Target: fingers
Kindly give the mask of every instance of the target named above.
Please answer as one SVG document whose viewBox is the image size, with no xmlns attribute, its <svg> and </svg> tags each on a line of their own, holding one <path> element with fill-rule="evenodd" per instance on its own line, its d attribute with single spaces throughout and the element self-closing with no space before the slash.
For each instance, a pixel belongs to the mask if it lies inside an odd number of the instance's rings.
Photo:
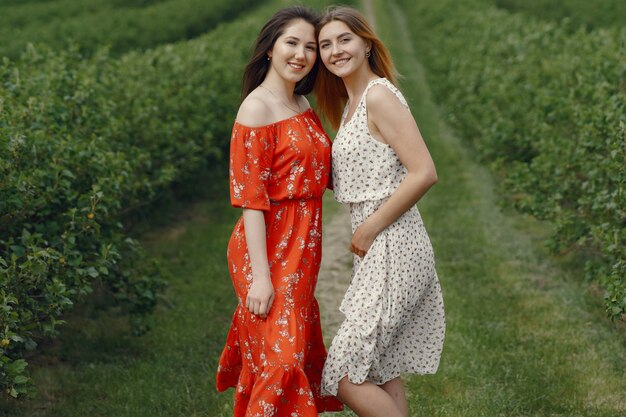
<svg viewBox="0 0 626 417">
<path fill-rule="evenodd" d="M 248 296 L 246 299 L 246 308 L 250 313 L 255 314 L 255 307 L 257 303 L 256 300 Z"/>
<path fill-rule="evenodd" d="M 267 307 L 266 314 L 269 314 L 269 312 L 273 304 L 274 300 L 274 294 L 272 294 L 269 300 Z"/>
<path fill-rule="evenodd" d="M 263 316 L 267 316 L 266 315 L 269 310 L 268 305 L 269 303 L 264 300 L 264 301 L 261 302 L 258 311 L 258 313 L 255 312 L 255 314 Z"/>
<path fill-rule="evenodd" d="M 259 317 L 263 319 L 267 318 L 268 315 L 273 304 L 274 298 L 274 294 L 272 294 L 264 308 L 264 304 L 262 303 L 260 308 Z"/>
<path fill-rule="evenodd" d="M 269 299 L 265 300 L 261 300 L 248 297 L 246 299 L 246 307 L 249 312 L 262 318 L 266 318 L 273 304 L 274 300 L 274 295 L 272 294 Z"/>
<path fill-rule="evenodd" d="M 354 244 L 350 244 L 350 246 L 349 250 L 353 253 L 360 257 L 364 257 L 366 255 L 367 251 L 357 248 Z"/>
</svg>

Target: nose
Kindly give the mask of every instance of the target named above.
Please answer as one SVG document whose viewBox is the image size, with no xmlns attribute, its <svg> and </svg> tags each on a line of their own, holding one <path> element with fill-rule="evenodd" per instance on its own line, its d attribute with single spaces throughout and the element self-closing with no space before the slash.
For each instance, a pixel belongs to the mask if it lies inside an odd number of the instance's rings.
<svg viewBox="0 0 626 417">
<path fill-rule="evenodd" d="M 341 53 L 340 46 L 338 43 L 334 43 L 333 42 L 331 51 L 332 55 L 337 55 Z"/>
<path fill-rule="evenodd" d="M 297 48 L 296 49 L 295 57 L 298 59 L 304 59 L 305 55 L 305 46 L 301 46 Z"/>
</svg>

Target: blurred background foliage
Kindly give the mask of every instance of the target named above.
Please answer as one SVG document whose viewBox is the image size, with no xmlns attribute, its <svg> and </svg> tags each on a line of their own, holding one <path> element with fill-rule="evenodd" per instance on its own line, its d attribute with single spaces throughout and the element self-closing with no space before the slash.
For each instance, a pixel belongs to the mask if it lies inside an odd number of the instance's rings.
<svg viewBox="0 0 626 417">
<path fill-rule="evenodd" d="M 230 128 L 239 102 L 240 74 L 253 39 L 266 18 L 286 2 L 241 0 L 0 0 L 0 164 L 0 388 L 14 398 L 32 390 L 26 359 L 46 339 L 55 336 L 68 311 L 95 291 L 107 291 L 120 309 L 130 316 L 135 333 L 144 333 L 167 282 L 158 265 L 146 256 L 133 229 L 137 219 L 147 218 L 164 199 L 181 192 L 194 193 L 185 185 L 204 173 L 224 170 Z M 614 0 L 587 2 L 580 0 L 477 0 L 425 2 L 398 0 L 411 23 L 411 38 L 426 69 L 429 85 L 446 118 L 498 178 L 502 196 L 519 210 L 550 222 L 554 231 L 549 246 L 559 253 L 571 252 L 582 259 L 589 281 L 603 290 L 607 316 L 622 321 L 626 310 L 626 181 L 625 92 L 626 2 Z M 322 0 L 305 2 L 319 9 L 328 3 Z"/>
</svg>

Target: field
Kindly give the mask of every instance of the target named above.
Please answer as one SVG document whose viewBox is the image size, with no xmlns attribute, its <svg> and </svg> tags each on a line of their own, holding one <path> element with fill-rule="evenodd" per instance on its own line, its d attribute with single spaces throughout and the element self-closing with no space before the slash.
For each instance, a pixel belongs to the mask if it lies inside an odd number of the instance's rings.
<svg viewBox="0 0 626 417">
<path fill-rule="evenodd" d="M 98 2 L 79 0 L 0 1 L 1 44 L 0 89 L 0 388 L 0 416 L 232 416 L 232 393 L 216 394 L 214 372 L 236 302 L 226 268 L 226 243 L 239 213 L 228 206 L 227 159 L 229 133 L 239 102 L 240 77 L 251 43 L 264 21 L 287 1 L 110 0 Z M 424 2 L 380 0 L 354 3 L 368 14 L 392 52 L 401 75 L 401 84 L 437 165 L 440 183 L 418 204 L 434 244 L 445 299 L 448 329 L 441 369 L 434 377 L 406 377 L 412 416 L 626 416 L 626 193 L 625 29 L 620 16 L 626 16 L 622 2 L 608 2 L 591 14 L 584 2 L 477 0 Z M 349 275 L 349 263 L 328 258 L 319 286 L 327 342 L 341 317 L 336 308 L 342 295 L 332 277 Z M 325 199 L 325 233 L 330 254 L 344 249 L 331 228 L 343 231 L 342 214 L 328 192 Z M 329 2 L 318 0 L 306 3 L 320 10 Z"/>
</svg>

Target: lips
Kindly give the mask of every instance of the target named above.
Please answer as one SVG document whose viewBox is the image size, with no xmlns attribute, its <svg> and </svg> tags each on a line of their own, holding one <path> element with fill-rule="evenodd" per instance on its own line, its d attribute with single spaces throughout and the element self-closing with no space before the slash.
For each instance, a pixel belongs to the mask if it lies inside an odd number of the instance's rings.
<svg viewBox="0 0 626 417">
<path fill-rule="evenodd" d="M 344 58 L 337 60 L 331 63 L 337 66 L 341 66 L 348 62 L 351 59 L 349 58 Z"/>
<path fill-rule="evenodd" d="M 299 71 L 305 68 L 305 65 L 294 63 L 289 62 L 288 65 L 292 68 Z"/>
</svg>

